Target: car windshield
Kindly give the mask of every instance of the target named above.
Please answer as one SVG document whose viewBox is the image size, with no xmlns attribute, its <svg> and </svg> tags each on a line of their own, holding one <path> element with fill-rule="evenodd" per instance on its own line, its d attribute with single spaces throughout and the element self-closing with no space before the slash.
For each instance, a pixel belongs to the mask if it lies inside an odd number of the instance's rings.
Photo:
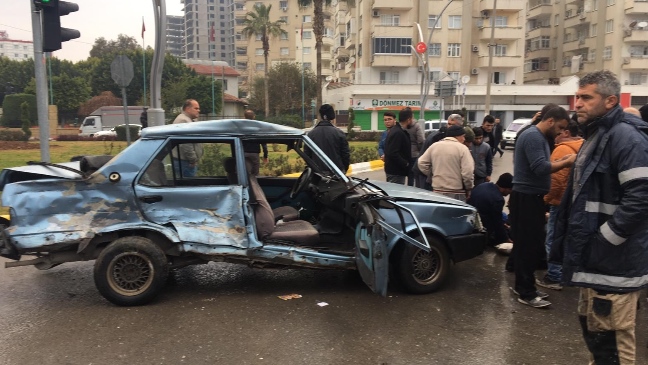
<svg viewBox="0 0 648 365">
<path fill-rule="evenodd" d="M 517 132 L 518 131 L 524 126 L 524 124 L 518 123 L 514 123 L 510 125 L 509 125 L 507 129 L 507 131 Z"/>
</svg>

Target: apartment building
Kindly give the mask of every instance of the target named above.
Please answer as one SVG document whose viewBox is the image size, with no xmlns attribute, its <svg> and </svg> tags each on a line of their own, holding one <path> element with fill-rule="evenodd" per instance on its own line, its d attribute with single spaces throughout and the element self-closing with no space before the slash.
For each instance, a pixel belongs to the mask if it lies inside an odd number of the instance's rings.
<svg viewBox="0 0 648 365">
<path fill-rule="evenodd" d="M 524 79 L 526 83 L 558 83 L 561 78 L 573 75 L 581 76 L 594 70 L 609 69 L 618 75 L 623 85 L 637 85 L 648 86 L 648 1 L 644 0 L 530 0 L 527 16 Z"/>
<path fill-rule="evenodd" d="M 185 23 L 184 16 L 177 16 L 167 15 L 166 42 L 166 51 L 176 57 L 180 58 L 184 58 L 186 54 L 184 44 L 185 39 L 184 32 L 184 27 Z"/>
<path fill-rule="evenodd" d="M 234 27 L 234 0 L 180 0 L 184 7 L 184 37 L 185 53 L 184 58 L 199 60 L 214 60 L 223 61 L 229 64 L 235 64 Z"/>
<path fill-rule="evenodd" d="M 0 30 L 0 57 L 6 57 L 12 60 L 20 61 L 33 58 L 34 51 L 33 48 L 33 41 L 16 40 L 10 39 L 7 31 L 3 30 Z"/>
<path fill-rule="evenodd" d="M 252 1 L 237 0 L 234 4 L 235 12 L 236 70 L 241 73 L 242 87 L 245 91 L 248 77 L 260 76 L 264 74 L 264 60 L 262 44 L 260 37 L 253 37 L 249 39 L 242 34 L 246 13 L 253 11 L 254 4 L 272 5 L 270 16 L 271 21 L 282 20 L 286 22 L 283 27 L 287 34 L 277 38 L 270 38 L 269 67 L 279 62 L 296 62 L 304 65 L 305 69 L 310 69 L 315 72 L 317 64 L 316 58 L 315 39 L 313 28 L 313 7 L 300 8 L 295 0 L 286 0 L 274 1 L 270 0 Z M 325 34 L 322 47 L 322 76 L 326 77 L 332 75 L 332 54 L 334 42 L 334 34 L 331 20 L 334 6 L 324 6 L 324 18 Z"/>
</svg>

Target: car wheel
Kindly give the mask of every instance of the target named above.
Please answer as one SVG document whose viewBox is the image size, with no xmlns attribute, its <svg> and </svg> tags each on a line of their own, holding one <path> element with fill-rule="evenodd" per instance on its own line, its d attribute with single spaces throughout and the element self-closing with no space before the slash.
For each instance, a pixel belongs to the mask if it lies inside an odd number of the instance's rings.
<svg viewBox="0 0 648 365">
<path fill-rule="evenodd" d="M 96 260 L 94 268 L 94 279 L 96 287 L 103 297 L 114 304 L 124 306 L 133 306 L 146 304 L 154 299 L 165 285 L 169 270 L 169 265 L 165 254 L 160 247 L 154 244 L 148 239 L 141 237 L 131 236 L 117 239 L 105 248 Z"/>
<path fill-rule="evenodd" d="M 402 250 L 398 259 L 396 277 L 406 291 L 415 294 L 424 294 L 433 292 L 439 289 L 445 281 L 450 268 L 450 261 L 448 252 L 444 244 L 439 239 L 429 236 L 427 238 L 431 249 L 429 253 L 409 244 Z"/>
</svg>

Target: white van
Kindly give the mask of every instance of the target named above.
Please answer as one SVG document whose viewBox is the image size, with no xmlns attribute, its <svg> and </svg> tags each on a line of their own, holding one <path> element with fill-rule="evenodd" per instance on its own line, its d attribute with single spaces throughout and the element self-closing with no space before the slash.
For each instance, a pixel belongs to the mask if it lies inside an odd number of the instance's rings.
<svg viewBox="0 0 648 365">
<path fill-rule="evenodd" d="M 524 126 L 531 124 L 532 119 L 528 118 L 521 118 L 513 121 L 506 129 L 503 133 L 502 148 L 504 149 L 508 146 L 512 146 L 514 147 L 517 134 Z"/>
<path fill-rule="evenodd" d="M 443 127 L 447 127 L 447 120 L 441 120 L 441 121 L 434 119 L 436 120 L 431 120 L 425 121 L 425 128 L 424 133 L 435 132 L 439 130 L 439 129 Z"/>
</svg>

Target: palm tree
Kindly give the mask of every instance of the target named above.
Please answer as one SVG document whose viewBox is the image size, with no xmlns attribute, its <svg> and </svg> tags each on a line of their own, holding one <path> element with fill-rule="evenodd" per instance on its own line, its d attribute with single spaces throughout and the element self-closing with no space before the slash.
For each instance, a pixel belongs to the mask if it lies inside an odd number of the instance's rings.
<svg viewBox="0 0 648 365">
<path fill-rule="evenodd" d="M 322 85 L 321 62 L 321 52 L 324 29 L 323 6 L 330 6 L 333 0 L 297 0 L 300 7 L 309 7 L 312 3 L 314 8 L 313 23 L 313 30 L 316 41 L 316 62 L 317 60 L 316 71 L 317 86 L 316 97 L 316 107 L 319 108 L 322 104 Z"/>
<path fill-rule="evenodd" d="M 264 82 L 265 114 L 267 118 L 269 115 L 269 99 L 268 76 L 268 58 L 270 45 L 269 44 L 270 37 L 275 37 L 283 35 L 288 35 L 286 31 L 282 29 L 282 25 L 286 22 L 282 20 L 274 21 L 270 21 L 270 12 L 272 5 L 267 6 L 261 3 L 254 4 L 253 11 L 247 13 L 244 22 L 245 27 L 242 30 L 242 34 L 250 38 L 254 36 L 260 36 L 262 43 L 264 58 Z"/>
</svg>

